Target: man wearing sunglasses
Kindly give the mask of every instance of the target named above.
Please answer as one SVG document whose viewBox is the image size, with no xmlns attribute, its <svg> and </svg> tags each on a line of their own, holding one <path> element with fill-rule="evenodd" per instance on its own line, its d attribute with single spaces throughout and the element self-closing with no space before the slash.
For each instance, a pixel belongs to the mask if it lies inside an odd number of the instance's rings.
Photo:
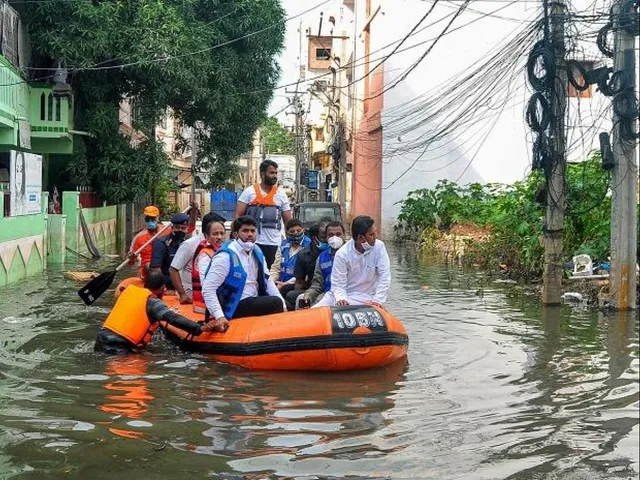
<svg viewBox="0 0 640 480">
<path fill-rule="evenodd" d="M 167 289 L 174 290 L 170 275 L 170 267 L 173 260 L 178 249 L 185 239 L 190 236 L 189 229 L 189 216 L 184 213 L 177 213 L 171 216 L 172 227 L 171 232 L 168 236 L 162 238 L 154 241 L 153 246 L 151 260 L 149 267 L 151 271 L 161 271 L 165 277 L 165 285 Z"/>
</svg>

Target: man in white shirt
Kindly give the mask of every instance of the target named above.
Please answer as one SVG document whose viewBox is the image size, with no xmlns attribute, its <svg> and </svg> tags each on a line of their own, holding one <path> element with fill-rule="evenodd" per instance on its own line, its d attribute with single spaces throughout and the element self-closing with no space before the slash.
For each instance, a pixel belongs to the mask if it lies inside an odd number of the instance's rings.
<svg viewBox="0 0 640 480">
<path fill-rule="evenodd" d="M 214 256 L 208 266 L 203 268 L 202 292 L 209 316 L 215 319 L 214 326 L 218 331 L 225 331 L 230 319 L 252 316 L 268 315 L 285 311 L 286 305 L 276 285 L 270 277 L 264 256 L 255 241 L 257 235 L 255 219 L 248 216 L 241 216 L 234 221 L 233 230 L 237 235 L 237 239 L 226 243 L 222 247 Z"/>
<path fill-rule="evenodd" d="M 331 276 L 331 289 L 313 308 L 323 306 L 361 305 L 366 304 L 382 307 L 386 301 L 391 282 L 390 260 L 383 242 L 376 239 L 376 231 L 373 218 L 366 216 L 358 216 L 353 220 L 351 229 L 352 239 L 339 249 L 335 254 Z"/>
<path fill-rule="evenodd" d="M 218 220 L 219 215 L 211 212 L 204 216 L 202 220 L 201 231 L 182 243 L 176 253 L 173 259 L 169 270 L 171 279 L 181 304 L 189 304 L 193 302 L 192 289 L 192 263 L 194 255 L 199 244 L 205 238 L 202 232 L 206 231 L 208 224 L 214 221 Z"/>
<path fill-rule="evenodd" d="M 250 216 L 256 220 L 257 230 L 257 236 L 256 243 L 264 254 L 269 270 L 275 260 L 276 252 L 282 241 L 282 222 L 287 223 L 292 217 L 290 203 L 284 191 L 277 186 L 278 164 L 271 160 L 265 160 L 260 165 L 259 170 L 261 178 L 261 182 L 248 187 L 240 194 L 236 209 L 236 218 L 246 215 Z"/>
</svg>

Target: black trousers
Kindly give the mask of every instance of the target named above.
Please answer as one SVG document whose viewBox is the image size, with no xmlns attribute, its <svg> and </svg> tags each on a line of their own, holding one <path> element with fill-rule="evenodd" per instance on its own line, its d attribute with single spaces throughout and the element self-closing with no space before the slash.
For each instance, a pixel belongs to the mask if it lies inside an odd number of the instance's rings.
<svg viewBox="0 0 640 480">
<path fill-rule="evenodd" d="M 94 345 L 94 351 L 110 354 L 117 355 L 132 353 L 138 351 L 127 339 L 105 328 L 101 328 L 98 333 L 96 341 Z"/>
<path fill-rule="evenodd" d="M 304 293 L 304 290 L 298 290 L 294 288 L 289 288 L 286 292 L 282 291 L 282 293 L 286 303 L 288 311 L 293 311 L 295 308 L 296 300 L 298 296 Z"/>
<path fill-rule="evenodd" d="M 232 319 L 254 316 L 260 316 L 278 313 L 280 313 L 284 311 L 282 300 L 276 296 L 261 296 L 259 297 L 252 297 L 246 298 L 240 301 L 233 315 Z"/>
<path fill-rule="evenodd" d="M 278 246 L 257 244 L 260 248 L 264 255 L 267 265 L 268 269 L 270 269 L 275 260 L 276 255 Z"/>
</svg>

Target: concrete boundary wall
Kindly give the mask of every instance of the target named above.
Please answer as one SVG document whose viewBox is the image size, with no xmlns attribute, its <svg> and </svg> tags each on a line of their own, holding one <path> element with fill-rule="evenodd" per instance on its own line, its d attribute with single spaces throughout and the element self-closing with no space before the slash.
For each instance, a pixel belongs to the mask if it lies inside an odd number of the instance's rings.
<svg viewBox="0 0 640 480">
<path fill-rule="evenodd" d="M 38 214 L 13 217 L 3 217 L 4 198 L 0 195 L 0 286 L 4 286 L 41 272 L 45 270 L 47 263 L 46 243 L 47 233 L 47 218 L 45 206 L 48 205 L 48 195 L 44 191 L 42 200 L 43 210 Z"/>
</svg>

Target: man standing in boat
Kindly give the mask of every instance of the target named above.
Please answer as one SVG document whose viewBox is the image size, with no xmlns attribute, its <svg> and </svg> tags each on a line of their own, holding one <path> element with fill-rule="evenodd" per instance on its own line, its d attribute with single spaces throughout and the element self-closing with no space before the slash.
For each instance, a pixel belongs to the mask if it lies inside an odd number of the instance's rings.
<svg viewBox="0 0 640 480">
<path fill-rule="evenodd" d="M 374 219 L 369 216 L 358 216 L 353 220 L 351 230 L 353 238 L 335 253 L 331 277 L 331 289 L 325 295 L 314 307 L 327 306 L 363 305 L 365 304 L 382 307 L 386 301 L 391 282 L 390 260 L 384 243 L 376 238 L 377 233 L 374 223 Z"/>
<path fill-rule="evenodd" d="M 98 333 L 94 350 L 113 354 L 130 353 L 143 349 L 151 340 L 161 320 L 196 336 L 204 332 L 213 331 L 213 325 L 194 322 L 171 310 L 161 299 L 165 290 L 165 278 L 161 271 L 153 271 L 148 273 L 143 288 L 130 284 L 119 296 L 112 310 Z"/>
<path fill-rule="evenodd" d="M 256 220 L 249 216 L 240 216 L 234 221 L 233 230 L 237 236 L 235 240 L 226 242 L 214 256 L 203 274 L 202 292 L 209 316 L 215 320 L 215 328 L 220 331 L 226 331 L 229 320 L 244 317 L 266 315 L 283 312 L 286 308 L 284 300 L 270 276 L 265 258 L 260 248 L 255 242 L 257 235 Z"/>
<path fill-rule="evenodd" d="M 128 256 L 130 265 L 134 265 L 138 257 L 135 253 L 139 248 L 156 234 L 159 228 L 158 221 L 160 213 L 157 207 L 151 205 L 144 208 L 143 212 L 145 225 L 146 228 L 137 233 L 133 239 Z M 149 244 L 139 253 L 140 261 L 139 275 L 143 280 L 146 276 L 146 272 L 152 256 L 152 244 Z"/>
<path fill-rule="evenodd" d="M 236 209 L 236 218 L 247 215 L 255 219 L 257 228 L 257 238 L 255 243 L 259 246 L 265 258 L 269 270 L 274 262 L 277 250 L 281 243 L 282 222 L 287 223 L 292 217 L 290 203 L 285 193 L 277 187 L 278 164 L 271 160 L 264 160 L 259 167 L 261 182 L 248 187 L 240 195 Z"/>
</svg>

